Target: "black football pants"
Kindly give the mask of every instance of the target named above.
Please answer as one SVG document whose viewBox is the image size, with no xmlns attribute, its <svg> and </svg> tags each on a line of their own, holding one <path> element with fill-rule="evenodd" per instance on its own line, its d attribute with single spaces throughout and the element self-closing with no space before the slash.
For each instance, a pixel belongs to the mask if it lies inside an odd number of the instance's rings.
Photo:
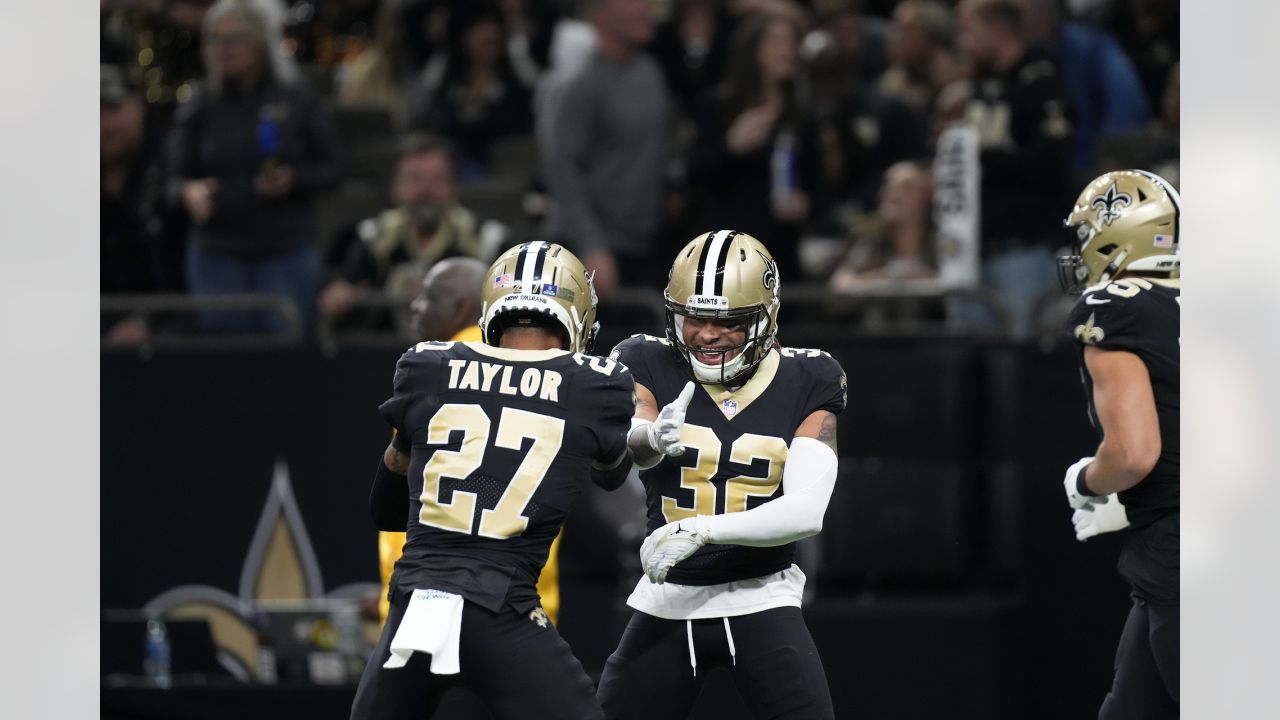
<svg viewBox="0 0 1280 720">
<path fill-rule="evenodd" d="M 1099 713 L 1099 720 L 1176 720 L 1179 716 L 1179 606 L 1154 605 L 1135 597 L 1134 602 L 1121 636 L 1116 655 L 1113 687 L 1106 697 Z"/>
<path fill-rule="evenodd" d="M 756 718 L 799 720 L 835 718 L 825 672 L 799 608 L 785 607 L 730 618 L 728 631 L 723 618 L 688 621 L 666 620 L 635 611 L 614 654 L 608 660 L 601 679 L 598 696 L 608 720 L 652 720 L 687 717 L 710 670 L 716 666 L 729 669 L 740 694 Z M 692 659 L 689 638 L 690 628 L 693 640 Z M 730 654 L 730 635 L 736 652 Z"/>
<path fill-rule="evenodd" d="M 457 675 L 435 675 L 430 672 L 431 655 L 415 652 L 404 667 L 389 670 L 381 666 L 389 657 L 389 646 L 408 605 L 409 595 L 397 593 L 391 604 L 388 619 L 359 684 L 351 714 L 352 720 L 430 720 L 445 691 L 458 686 L 469 688 L 491 712 L 495 720 L 596 720 L 602 717 L 591 680 L 552 624 L 542 625 L 528 614 L 520 614 L 505 604 L 497 614 L 470 602 L 464 604 L 460 642 L 459 661 L 462 672 Z"/>
</svg>

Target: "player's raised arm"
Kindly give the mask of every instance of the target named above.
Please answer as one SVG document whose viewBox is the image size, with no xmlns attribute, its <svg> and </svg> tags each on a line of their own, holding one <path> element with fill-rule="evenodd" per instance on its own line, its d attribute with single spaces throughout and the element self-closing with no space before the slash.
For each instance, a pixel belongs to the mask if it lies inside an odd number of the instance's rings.
<svg viewBox="0 0 1280 720">
<path fill-rule="evenodd" d="M 658 410 L 656 401 L 651 391 L 640 383 L 636 382 L 634 399 L 635 409 L 628 443 L 634 458 L 633 462 L 639 469 L 648 469 L 655 465 L 665 456 L 680 456 L 685 450 L 680 441 L 680 435 L 688 405 L 692 398 L 695 384 L 690 380 L 675 400 Z"/>
</svg>

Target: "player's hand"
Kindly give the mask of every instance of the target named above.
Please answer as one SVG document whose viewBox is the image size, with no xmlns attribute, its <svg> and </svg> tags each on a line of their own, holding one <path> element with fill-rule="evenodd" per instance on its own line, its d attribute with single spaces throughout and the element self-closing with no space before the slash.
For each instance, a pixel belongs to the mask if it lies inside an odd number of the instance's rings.
<svg viewBox="0 0 1280 720">
<path fill-rule="evenodd" d="M 663 407 L 656 419 L 648 425 L 646 430 L 648 443 L 654 450 L 668 456 L 678 456 L 683 454 L 684 450 L 680 437 L 687 409 L 693 395 L 695 383 L 689 381 L 675 400 Z"/>
<path fill-rule="evenodd" d="M 1115 494 L 1092 498 L 1073 513 L 1072 520 L 1076 533 L 1077 540 L 1083 542 L 1096 535 L 1120 530 L 1129 527 L 1126 508 Z"/>
<path fill-rule="evenodd" d="M 692 555 L 708 541 L 709 537 L 699 516 L 670 523 L 659 528 L 649 535 L 643 543 L 641 549 L 642 566 L 647 577 L 656 584 L 663 584 L 670 568 Z"/>
<path fill-rule="evenodd" d="M 1082 508 L 1091 501 L 1094 497 L 1079 494 L 1077 482 L 1079 474 L 1095 459 L 1092 455 L 1081 459 L 1067 469 L 1063 482 L 1068 501 L 1071 508 L 1076 509 Z"/>
</svg>

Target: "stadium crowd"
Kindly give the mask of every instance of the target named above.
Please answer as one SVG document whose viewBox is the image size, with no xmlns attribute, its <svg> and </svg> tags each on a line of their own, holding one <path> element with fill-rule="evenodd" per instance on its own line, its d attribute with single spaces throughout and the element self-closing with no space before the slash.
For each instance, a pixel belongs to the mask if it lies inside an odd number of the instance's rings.
<svg viewBox="0 0 1280 720">
<path fill-rule="evenodd" d="M 821 284 L 846 295 L 934 279 L 955 248 L 938 227 L 933 175 L 938 137 L 952 127 L 973 127 L 980 186 L 979 281 L 1013 309 L 1024 311 L 1054 286 L 1054 254 L 1065 241 L 1060 222 L 1082 182 L 1105 170 L 1140 166 L 1178 183 L 1178 7 L 1173 0 L 179 0 L 104 0 L 101 4 L 101 291 L 104 295 L 270 293 L 290 298 L 303 321 L 386 328 L 393 320 L 366 301 L 379 296 L 407 306 L 433 262 L 462 255 L 488 262 L 508 246 L 536 237 L 562 242 L 583 258 L 604 301 L 624 287 L 657 288 L 675 250 L 703 230 L 732 226 L 761 238 L 773 250 L 787 282 Z M 271 331 L 274 318 L 205 312 L 192 320 L 199 331 Z M 108 344 L 137 344 L 152 330 L 139 316 L 103 317 Z M 978 325 L 991 318 L 950 304 L 944 311 Z"/>
</svg>

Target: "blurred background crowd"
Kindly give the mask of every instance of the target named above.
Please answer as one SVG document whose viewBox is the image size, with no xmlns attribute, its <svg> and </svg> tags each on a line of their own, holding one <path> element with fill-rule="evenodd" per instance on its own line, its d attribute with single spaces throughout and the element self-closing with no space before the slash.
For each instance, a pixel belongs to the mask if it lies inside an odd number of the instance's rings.
<svg viewBox="0 0 1280 720">
<path fill-rule="evenodd" d="M 805 611 L 830 673 L 837 704 L 848 717 L 1001 717 L 1076 718 L 1097 710 L 1128 601 L 1113 568 L 1119 545 L 1107 538 L 1077 544 L 1062 507 L 1061 470 L 1098 442 L 1084 415 L 1074 348 L 1045 341 L 1065 334 L 1054 257 L 1068 240 L 1060 225 L 1084 182 L 1106 169 L 1144 167 L 1178 185 L 1179 19 L 1173 0 L 101 0 L 101 300 L 104 347 L 140 349 L 102 354 L 103 496 L 103 606 L 173 616 L 203 602 L 222 650 L 247 637 L 240 660 L 254 666 L 248 610 L 264 599 L 375 597 L 378 553 L 364 512 L 369 465 L 388 437 L 373 409 L 388 389 L 393 361 L 408 343 L 473 330 L 478 307 L 458 279 L 519 241 L 544 238 L 570 246 L 595 273 L 602 325 L 599 353 L 633 332 L 661 333 L 661 287 L 676 251 L 698 233 L 727 226 L 761 238 L 781 264 L 783 343 L 829 350 L 848 372 L 851 409 L 840 421 L 841 475 L 825 532 L 801 553 L 814 601 Z M 560 557 L 562 632 L 590 674 L 597 675 L 621 634 L 623 601 L 635 581 L 644 502 L 634 493 L 599 494 L 569 520 Z M 311 693 L 269 702 L 305 718 L 340 716 L 350 699 Z M 157 700 L 165 717 L 207 716 L 198 691 L 191 714 L 177 711 L 174 692 Z M 730 717 L 729 692 L 710 695 L 704 717 Z M 266 560 L 292 547 L 294 575 Z M 113 709 L 134 697 L 117 688 Z M 136 632 L 120 647 L 140 652 Z"/>
<path fill-rule="evenodd" d="M 1080 186 L 1097 173 L 1123 166 L 1143 166 L 1178 184 L 1178 11 L 1171 0 L 101 0 L 101 279 L 104 338 L 111 345 L 145 344 L 155 332 L 260 333 L 285 329 L 405 332 L 402 314 L 432 263 L 458 255 L 489 261 L 509 245 L 539 237 L 568 245 L 593 269 L 602 301 L 625 300 L 629 288 L 654 294 L 676 249 L 700 232 L 725 226 L 751 233 L 771 247 L 789 287 L 817 292 L 855 323 L 941 321 L 976 331 L 991 329 L 994 314 L 943 299 L 958 283 L 936 283 L 957 241 L 938 230 L 945 199 L 934 178 L 939 135 L 954 127 L 973 128 L 980 215 L 973 241 L 979 269 L 967 284 L 1007 315 L 1004 329 L 1016 339 L 1034 332 L 1037 308 L 1054 292 L 1054 256 L 1066 240 L 1059 226 Z M 862 295 L 897 303 L 833 305 L 834 300 Z M 276 299 L 275 304 L 217 305 L 226 297 Z M 183 307 L 187 315 L 163 320 L 161 311 Z"/>
</svg>

